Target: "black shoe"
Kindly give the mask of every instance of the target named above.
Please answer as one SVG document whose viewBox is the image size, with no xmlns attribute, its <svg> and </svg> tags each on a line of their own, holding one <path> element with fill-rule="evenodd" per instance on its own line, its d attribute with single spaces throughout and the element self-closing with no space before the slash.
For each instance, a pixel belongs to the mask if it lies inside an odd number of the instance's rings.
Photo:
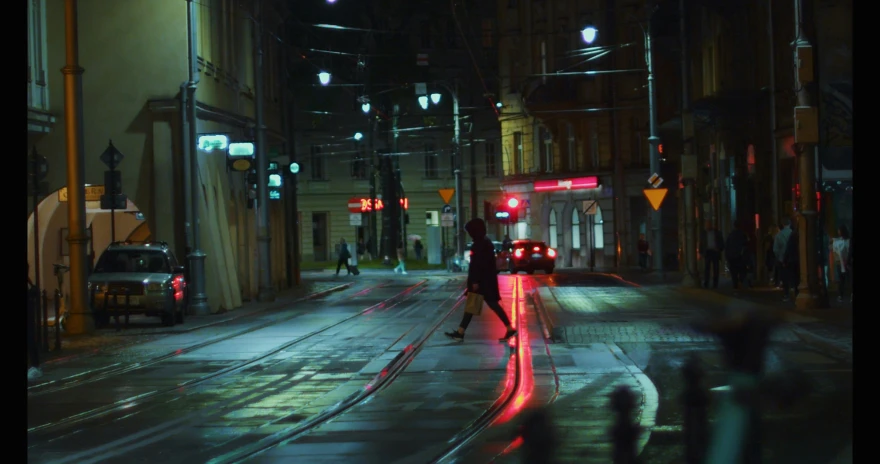
<svg viewBox="0 0 880 464">
<path fill-rule="evenodd" d="M 509 340 L 509 339 L 517 334 L 517 330 L 513 329 L 514 330 L 508 330 L 502 338 L 499 338 L 499 342 L 504 342 Z"/>
<path fill-rule="evenodd" d="M 445 335 L 455 341 L 463 341 L 464 335 L 460 333 L 457 331 L 452 331 L 448 332 L 445 332 Z"/>
</svg>

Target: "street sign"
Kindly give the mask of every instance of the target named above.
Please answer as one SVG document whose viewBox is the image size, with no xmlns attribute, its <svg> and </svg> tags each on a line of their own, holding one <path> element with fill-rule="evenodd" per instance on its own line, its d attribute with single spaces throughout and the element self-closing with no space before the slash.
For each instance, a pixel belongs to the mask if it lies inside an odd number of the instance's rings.
<svg viewBox="0 0 880 464">
<path fill-rule="evenodd" d="M 655 188 L 658 188 L 663 182 L 663 178 L 661 177 L 656 173 L 649 177 L 648 182 L 650 184 Z"/>
<path fill-rule="evenodd" d="M 85 188 L 85 201 L 100 201 L 101 197 L 105 192 L 105 189 L 103 185 L 93 186 L 95 185 L 90 186 L 86 185 Z M 67 187 L 62 187 L 58 192 L 58 202 L 68 202 L 68 194 Z"/>
<path fill-rule="evenodd" d="M 442 189 L 439 189 L 438 192 L 444 203 L 445 204 L 449 204 L 451 200 L 455 193 L 455 189 L 453 188 L 446 188 Z"/>
<path fill-rule="evenodd" d="M 351 226 L 361 226 L 362 224 L 362 217 L 360 212 L 356 213 L 350 213 L 349 217 L 351 221 L 349 221 Z"/>
<path fill-rule="evenodd" d="M 351 214 L 357 213 L 359 214 L 362 210 L 362 201 L 358 198 L 350 198 L 348 201 L 348 209 Z"/>
<path fill-rule="evenodd" d="M 452 213 L 452 208 L 449 204 L 445 204 L 447 205 L 444 205 L 441 212 L 444 214 Z"/>
<path fill-rule="evenodd" d="M 116 168 L 124 158 L 124 156 L 112 143 L 111 139 L 107 148 L 100 156 L 100 160 L 111 170 L 115 170 Z"/>
<path fill-rule="evenodd" d="M 598 200 L 584 200 L 583 203 L 583 213 L 586 215 L 596 215 L 598 208 Z"/>
<path fill-rule="evenodd" d="M 454 215 L 451 213 L 444 213 L 442 214 L 441 215 L 441 226 L 444 227 L 454 227 Z"/>
<path fill-rule="evenodd" d="M 643 189 L 644 194 L 648 200 L 655 211 L 659 209 L 669 189 L 663 188 L 658 188 L 654 189 Z"/>
<path fill-rule="evenodd" d="M 417 54 L 417 65 L 420 66 L 428 66 L 428 54 Z"/>
</svg>

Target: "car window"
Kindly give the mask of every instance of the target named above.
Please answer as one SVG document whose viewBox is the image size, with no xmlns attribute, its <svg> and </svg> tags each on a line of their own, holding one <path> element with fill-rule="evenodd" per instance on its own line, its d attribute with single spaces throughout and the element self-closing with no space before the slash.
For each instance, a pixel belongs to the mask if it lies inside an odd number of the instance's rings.
<svg viewBox="0 0 880 464">
<path fill-rule="evenodd" d="M 177 260 L 175 256 L 172 252 L 168 251 L 167 254 L 170 266 L 174 267 L 179 265 Z"/>
<path fill-rule="evenodd" d="M 158 251 L 126 250 L 108 250 L 103 253 L 95 267 L 95 273 L 124 273 L 129 272 L 170 273 L 170 266 L 165 253 Z"/>
</svg>

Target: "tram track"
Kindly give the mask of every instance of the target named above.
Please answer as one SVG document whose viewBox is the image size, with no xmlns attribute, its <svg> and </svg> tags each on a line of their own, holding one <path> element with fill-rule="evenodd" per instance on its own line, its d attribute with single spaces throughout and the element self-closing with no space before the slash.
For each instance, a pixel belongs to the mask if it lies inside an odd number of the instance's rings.
<svg viewBox="0 0 880 464">
<path fill-rule="evenodd" d="M 49 422 L 28 428 L 29 449 L 56 437 L 51 436 L 52 432 L 64 430 L 76 425 L 116 413 L 132 414 L 135 407 L 143 405 L 159 396 L 177 392 L 184 388 L 191 388 L 230 374 L 241 372 L 258 365 L 263 361 L 288 349 L 378 309 L 389 309 L 413 298 L 420 288 L 423 292 L 426 280 L 422 280 L 384 300 L 318 329 L 290 340 L 258 355 L 235 363 L 231 365 L 189 380 L 129 397 L 54 421 Z M 190 352 L 263 329 L 280 322 L 276 320 L 257 328 L 249 328 L 241 333 L 237 333 L 224 335 L 222 340 L 210 340 L 195 348 L 191 348 Z M 173 356 L 164 355 L 153 359 L 152 366 L 184 353 Z M 74 386 L 83 386 L 84 382 L 79 382 Z M 39 442 L 32 445 L 31 440 Z M 142 364 L 139 368 L 146 367 Z M 102 378 L 112 377 L 107 375 Z"/>
<path fill-rule="evenodd" d="M 222 335 L 137 362 L 126 364 L 116 363 L 76 374 L 59 379 L 40 383 L 28 387 L 28 397 L 32 398 L 68 390 L 155 365 L 164 361 L 177 357 L 244 335 L 303 316 L 301 311 L 296 313 L 267 321 Z M 329 293 L 325 291 L 316 293 L 289 303 L 290 304 L 303 303 L 312 301 Z M 230 322 L 265 314 L 265 310 L 249 314 L 240 318 L 220 322 Z M 376 287 L 368 288 L 352 295 L 352 297 L 361 295 L 375 288 L 382 288 L 385 284 Z M 203 328 L 215 325 L 213 325 L 198 327 Z M 421 285 L 427 281 L 420 281 Z"/>
</svg>

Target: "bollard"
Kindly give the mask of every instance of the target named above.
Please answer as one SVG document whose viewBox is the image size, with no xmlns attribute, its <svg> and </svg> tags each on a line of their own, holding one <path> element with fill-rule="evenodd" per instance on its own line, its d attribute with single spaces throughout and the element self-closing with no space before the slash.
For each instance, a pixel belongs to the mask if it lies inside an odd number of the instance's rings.
<svg viewBox="0 0 880 464">
<path fill-rule="evenodd" d="M 56 289 L 54 296 L 55 320 L 55 336 L 54 351 L 60 351 L 61 347 L 61 340 L 60 335 L 61 331 L 60 318 L 61 306 L 61 302 L 62 296 L 61 291 Z"/>
<path fill-rule="evenodd" d="M 708 415 L 707 411 L 709 402 L 708 395 L 703 387 L 704 373 L 698 357 L 695 355 L 690 357 L 683 369 L 685 388 L 683 394 L 684 412 L 684 431 L 686 451 L 685 463 L 690 464 L 701 464 L 705 462 L 706 448 L 708 441 Z"/>
<path fill-rule="evenodd" d="M 529 414 L 524 421 L 521 427 L 521 435 L 523 439 L 523 462 L 526 464 L 553 464 L 556 462 L 555 453 L 557 446 L 556 434 L 554 425 L 552 419 L 547 411 L 542 409 Z"/>
<path fill-rule="evenodd" d="M 641 428 L 634 424 L 632 419 L 636 404 L 635 396 L 628 387 L 623 385 L 616 388 L 611 395 L 611 404 L 616 416 L 615 424 L 612 429 L 613 450 L 612 459 L 613 464 L 638 464 L 636 445 Z"/>
<path fill-rule="evenodd" d="M 48 299 L 46 290 L 42 290 L 41 295 L 42 312 L 41 323 L 41 343 L 42 348 L 45 352 L 49 351 L 48 321 Z"/>
</svg>

